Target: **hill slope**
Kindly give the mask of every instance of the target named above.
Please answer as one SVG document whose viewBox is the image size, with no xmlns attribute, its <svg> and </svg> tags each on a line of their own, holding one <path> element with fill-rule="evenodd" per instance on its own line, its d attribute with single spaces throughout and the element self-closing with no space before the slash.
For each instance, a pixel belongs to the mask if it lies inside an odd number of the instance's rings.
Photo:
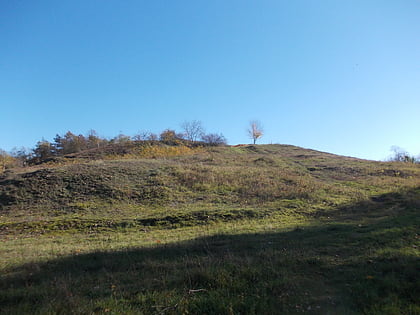
<svg viewBox="0 0 420 315">
<path fill-rule="evenodd" d="M 291 146 L 265 145 L 259 146 L 230 147 L 202 149 L 197 152 L 173 157 L 113 160 L 96 160 L 62 166 L 53 164 L 48 166 L 8 173 L 0 178 L 0 205 L 4 209 L 17 206 L 26 207 L 30 206 L 59 209 L 63 211 L 74 209 L 73 205 L 78 202 L 94 202 L 99 200 L 111 203 L 124 202 L 141 205 L 157 205 L 202 203 L 243 205 L 276 202 L 285 199 L 309 200 L 313 202 L 342 202 L 390 191 L 401 185 L 405 186 L 416 185 L 420 167 L 415 165 L 366 161 L 338 156 Z"/>
<path fill-rule="evenodd" d="M 418 213 L 420 206 L 420 165 L 367 161 L 284 145 L 251 145 L 234 147 L 196 148 L 166 155 L 134 155 L 92 160 L 76 157 L 72 160 L 11 171 L 0 176 L 1 246 L 2 294 L 0 298 L 6 312 L 19 313 L 35 302 L 36 312 L 63 312 L 70 307 L 77 313 L 105 312 L 162 313 L 204 312 L 217 314 L 240 313 L 294 313 L 304 311 L 315 313 L 349 313 L 418 312 L 419 308 L 411 291 L 417 288 L 416 277 Z M 133 283 L 133 278 L 144 279 Z"/>
</svg>

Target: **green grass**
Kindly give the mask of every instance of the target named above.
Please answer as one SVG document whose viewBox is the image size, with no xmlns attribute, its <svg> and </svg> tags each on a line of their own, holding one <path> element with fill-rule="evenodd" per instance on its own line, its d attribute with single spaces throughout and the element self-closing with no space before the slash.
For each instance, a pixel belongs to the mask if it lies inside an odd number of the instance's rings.
<svg viewBox="0 0 420 315">
<path fill-rule="evenodd" d="M 418 265 L 420 190 L 420 169 L 418 165 L 364 161 L 290 146 L 262 145 L 239 147 L 211 148 L 184 155 L 147 159 L 133 159 L 98 161 L 16 170 L 4 175 L 0 182 L 0 313 L 9 314 L 360 314 L 420 314 Z"/>
</svg>

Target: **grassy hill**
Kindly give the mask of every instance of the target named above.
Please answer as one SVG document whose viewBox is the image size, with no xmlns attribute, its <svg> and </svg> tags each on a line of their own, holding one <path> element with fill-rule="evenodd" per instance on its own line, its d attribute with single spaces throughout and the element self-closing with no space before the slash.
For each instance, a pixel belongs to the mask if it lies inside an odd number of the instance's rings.
<svg viewBox="0 0 420 315">
<path fill-rule="evenodd" d="M 284 145 L 250 145 L 231 147 L 191 147 L 151 146 L 137 150 L 108 147 L 106 154 L 93 150 L 35 166 L 8 171 L 0 176 L 0 313 L 29 314 L 263 314 L 420 314 L 419 300 L 418 240 L 420 199 L 420 166 L 415 164 L 367 161 Z"/>
</svg>

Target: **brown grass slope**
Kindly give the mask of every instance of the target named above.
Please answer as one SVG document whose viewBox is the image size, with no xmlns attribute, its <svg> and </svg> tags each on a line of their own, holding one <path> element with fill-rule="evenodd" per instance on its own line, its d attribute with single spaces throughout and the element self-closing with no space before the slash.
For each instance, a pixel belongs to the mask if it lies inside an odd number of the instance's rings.
<svg viewBox="0 0 420 315">
<path fill-rule="evenodd" d="M 0 176 L 0 314 L 103 314 L 291 314 L 302 313 L 325 314 L 419 314 L 420 308 L 415 292 L 419 289 L 418 263 L 420 192 L 420 166 L 415 164 L 368 161 L 285 145 L 251 145 L 247 146 L 175 149 L 170 146 L 160 146 L 120 153 L 94 155 L 86 153 L 28 168 L 10 170 Z"/>
<path fill-rule="evenodd" d="M 72 208 L 72 203 L 102 199 L 110 202 L 125 201 L 137 204 L 185 204 L 204 201 L 214 203 L 256 204 L 285 199 L 304 199 L 320 201 L 324 197 L 330 201 L 336 198 L 348 198 L 390 191 L 402 184 L 407 186 L 416 185 L 419 174 L 419 166 L 399 163 L 374 162 L 339 156 L 291 146 L 273 145 L 249 146 L 241 147 L 230 147 L 199 149 L 194 152 L 181 152 L 177 155 L 144 157 L 143 155 L 115 155 L 113 159 L 78 160 L 79 164 L 63 162 L 36 167 L 36 169 L 10 171 L 6 174 L 0 177 L 0 205 L 4 211 L 14 207 L 38 206 L 60 208 L 64 210 Z"/>
</svg>

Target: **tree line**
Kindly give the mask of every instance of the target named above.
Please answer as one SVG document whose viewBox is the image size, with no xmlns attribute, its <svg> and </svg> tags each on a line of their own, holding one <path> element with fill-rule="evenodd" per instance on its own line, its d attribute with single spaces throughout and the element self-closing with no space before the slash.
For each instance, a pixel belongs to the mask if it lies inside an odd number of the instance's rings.
<svg viewBox="0 0 420 315">
<path fill-rule="evenodd" d="M 141 142 L 160 143 L 173 146 L 177 145 L 196 146 L 218 146 L 227 144 L 226 138 L 220 133 L 206 133 L 204 128 L 201 122 L 195 120 L 181 123 L 182 132 L 178 132 L 172 129 L 166 129 L 158 134 L 148 131 L 141 131 L 133 136 L 120 134 L 110 139 L 100 137 L 96 131 L 90 130 L 86 135 L 80 134 L 75 134 L 69 131 L 63 135 L 57 134 L 51 142 L 44 139 L 38 141 L 33 149 L 21 148 L 15 148 L 9 153 L 0 149 L 0 171 L 15 166 L 22 166 L 40 163 L 54 157 L 61 157 L 72 154 L 116 144 L 121 145 L 126 145 L 132 143 Z"/>
</svg>

